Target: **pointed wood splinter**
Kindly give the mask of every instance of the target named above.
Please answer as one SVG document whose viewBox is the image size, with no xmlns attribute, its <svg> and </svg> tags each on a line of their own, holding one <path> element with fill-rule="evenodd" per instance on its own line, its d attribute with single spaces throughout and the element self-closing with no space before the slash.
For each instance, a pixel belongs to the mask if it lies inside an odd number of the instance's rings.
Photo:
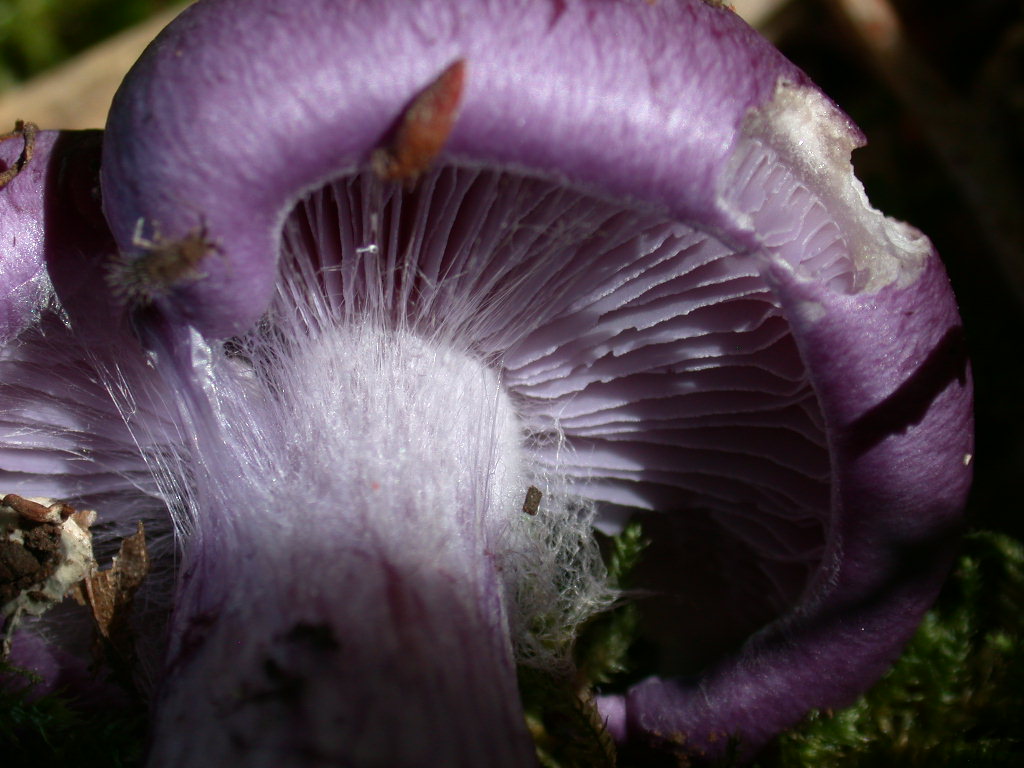
<svg viewBox="0 0 1024 768">
<path fill-rule="evenodd" d="M 376 150 L 371 159 L 373 170 L 383 181 L 399 181 L 410 186 L 427 170 L 439 154 L 452 131 L 464 89 L 466 65 L 464 58 L 454 62 L 413 100 L 403 114 L 389 144 Z"/>
</svg>

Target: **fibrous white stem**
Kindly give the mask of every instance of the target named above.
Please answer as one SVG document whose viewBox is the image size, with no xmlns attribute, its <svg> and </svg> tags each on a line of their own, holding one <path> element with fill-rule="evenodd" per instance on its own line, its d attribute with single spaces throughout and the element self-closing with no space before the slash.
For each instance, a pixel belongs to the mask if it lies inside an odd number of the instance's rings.
<svg viewBox="0 0 1024 768">
<path fill-rule="evenodd" d="M 244 362 L 215 354 L 196 367 L 206 380 L 183 399 L 196 429 L 189 478 L 180 478 L 188 534 L 186 570 L 177 605 L 166 681 L 158 706 L 151 766 L 281 766 L 301 758 L 301 765 L 523 765 L 533 760 L 517 697 L 498 550 L 509 545 L 528 483 L 520 462 L 520 425 L 494 374 L 481 363 L 398 331 L 335 327 L 332 332 L 269 347 L 256 340 Z"/>
</svg>

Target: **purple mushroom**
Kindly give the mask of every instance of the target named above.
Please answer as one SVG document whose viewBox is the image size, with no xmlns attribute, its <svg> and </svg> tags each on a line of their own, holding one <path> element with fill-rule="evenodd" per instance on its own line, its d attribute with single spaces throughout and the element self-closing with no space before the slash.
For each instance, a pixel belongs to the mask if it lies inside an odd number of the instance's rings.
<svg viewBox="0 0 1024 768">
<path fill-rule="evenodd" d="M 615 740 L 694 757 L 718 757 L 733 740 L 748 757 L 811 709 L 846 705 L 890 666 L 934 597 L 946 570 L 972 468 L 971 388 L 959 317 L 942 265 L 924 235 L 871 209 L 848 161 L 862 134 L 804 75 L 727 9 L 697 0 L 642 2 L 583 0 L 203 0 L 183 13 L 149 48 L 118 92 L 105 133 L 63 134 L 17 135 L 0 144 L 5 167 L 19 169 L 0 194 L 0 234 L 6 247 L 0 273 L 0 490 L 97 510 L 92 536 L 100 563 L 144 520 L 153 568 L 135 599 L 135 624 L 117 659 L 152 703 L 150 766 L 536 765 L 517 689 L 516 665 L 565 671 L 579 625 L 612 601 L 590 531 L 646 512 L 655 538 L 646 572 L 661 602 L 664 667 L 624 692 L 598 692 L 597 704 Z M 11 661 L 38 669 L 48 685 L 83 674 L 90 626 L 64 604 L 14 630 Z"/>
</svg>

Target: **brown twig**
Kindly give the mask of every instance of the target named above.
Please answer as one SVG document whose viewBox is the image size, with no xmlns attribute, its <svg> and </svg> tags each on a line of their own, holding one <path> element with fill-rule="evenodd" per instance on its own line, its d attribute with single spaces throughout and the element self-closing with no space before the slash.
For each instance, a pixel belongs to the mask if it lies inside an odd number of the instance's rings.
<svg viewBox="0 0 1024 768">
<path fill-rule="evenodd" d="M 16 121 L 14 130 L 0 136 L 0 142 L 20 136 L 24 142 L 22 151 L 18 159 L 8 168 L 0 172 L 0 190 L 7 186 L 28 164 L 32 158 L 37 134 L 39 130 L 37 125 L 31 122 L 27 122 L 20 119 Z"/>
</svg>

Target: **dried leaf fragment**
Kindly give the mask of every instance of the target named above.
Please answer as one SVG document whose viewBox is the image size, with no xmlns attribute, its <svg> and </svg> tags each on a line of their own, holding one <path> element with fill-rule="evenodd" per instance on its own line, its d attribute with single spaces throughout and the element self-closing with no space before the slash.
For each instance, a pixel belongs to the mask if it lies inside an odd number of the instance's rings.
<svg viewBox="0 0 1024 768">
<path fill-rule="evenodd" d="M 85 578 L 85 596 L 92 613 L 97 630 L 100 636 L 111 643 L 118 652 L 130 648 L 130 643 L 126 645 L 128 629 L 128 618 L 133 597 L 149 571 L 149 563 L 143 524 L 139 521 L 136 533 L 122 540 L 118 555 L 114 557 L 111 568 L 91 574 Z"/>
<path fill-rule="evenodd" d="M 89 529 L 96 515 L 90 511 L 77 512 L 70 505 L 48 499 L 27 499 L 15 494 L 6 494 L 0 501 L 0 617 L 4 621 L 0 660 L 7 657 L 14 632 L 23 615 L 39 616 L 60 602 L 95 566 Z"/>
</svg>

